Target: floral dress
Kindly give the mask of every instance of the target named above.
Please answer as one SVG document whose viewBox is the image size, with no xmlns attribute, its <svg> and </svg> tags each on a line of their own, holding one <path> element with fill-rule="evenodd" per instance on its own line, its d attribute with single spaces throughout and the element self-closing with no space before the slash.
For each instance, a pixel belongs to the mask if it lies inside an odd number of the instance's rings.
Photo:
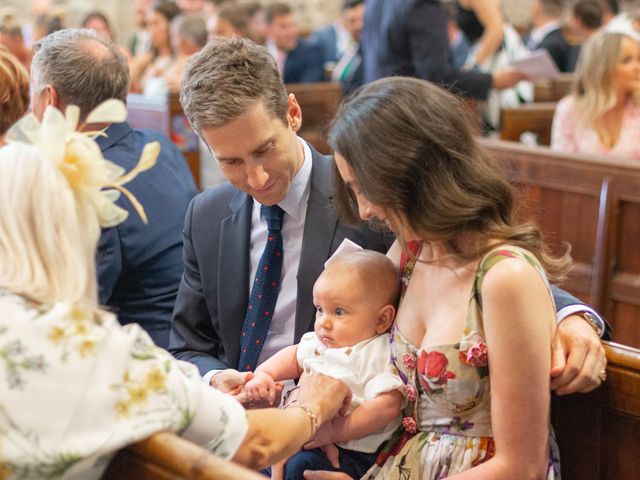
<svg viewBox="0 0 640 480">
<path fill-rule="evenodd" d="M 122 328 L 113 314 L 85 309 L 66 303 L 47 305 L 35 303 L 0 288 L 0 479 L 98 479 L 112 455 L 120 448 L 162 430 L 171 430 L 225 458 L 232 457 L 247 432 L 247 414 L 237 401 L 204 384 L 195 366 L 175 359 L 165 351 L 155 346 L 148 335 L 135 323 Z"/>
<path fill-rule="evenodd" d="M 403 426 L 386 445 L 375 464 L 363 478 L 396 479 L 441 479 L 469 469 L 491 458 L 496 453 L 491 426 L 489 371 L 487 349 L 484 337 L 480 291 L 484 276 L 491 267 L 505 258 L 521 258 L 535 267 L 546 281 L 546 276 L 536 258 L 528 251 L 512 246 L 503 246 L 488 253 L 480 263 L 471 293 L 463 337 L 458 343 L 429 347 L 428 352 L 418 348 L 405 339 L 395 325 L 391 334 L 392 360 L 405 384 L 406 393 L 410 402 L 405 412 Z M 548 480 L 559 480 L 559 459 L 552 435 Z M 415 260 L 407 262 L 403 257 L 402 266 L 403 294 L 410 279 Z M 419 252 L 420 244 L 410 245 L 416 257 Z"/>
</svg>

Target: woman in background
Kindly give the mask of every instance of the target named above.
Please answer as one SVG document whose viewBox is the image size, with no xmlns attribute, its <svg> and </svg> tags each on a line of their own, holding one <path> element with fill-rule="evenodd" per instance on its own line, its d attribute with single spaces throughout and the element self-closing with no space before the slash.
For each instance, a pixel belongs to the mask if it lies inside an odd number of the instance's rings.
<svg viewBox="0 0 640 480">
<path fill-rule="evenodd" d="M 469 59 L 469 63 L 465 66 L 470 69 L 474 64 L 479 66 L 496 53 L 500 47 L 503 37 L 503 21 L 497 0 L 457 0 L 457 10 L 456 21 L 460 29 L 465 35 L 470 44 L 475 47 L 472 52 L 473 57 Z"/>
<path fill-rule="evenodd" d="M 583 47 L 577 69 L 572 93 L 558 103 L 553 120 L 551 148 L 556 150 L 573 153 L 608 155 L 635 160 L 640 160 L 640 57 L 640 45 L 637 34 L 631 32 L 625 33 L 602 31 L 591 37 Z"/>
<path fill-rule="evenodd" d="M 170 25 L 172 21 L 181 12 L 173 1 L 161 0 L 153 5 L 147 13 L 146 29 L 150 32 L 152 51 L 133 59 L 131 66 L 131 91 L 138 93 L 143 93 L 151 95 L 167 93 L 167 85 L 163 78 L 175 62 L 175 53 L 171 42 Z"/>
<path fill-rule="evenodd" d="M 20 119 L 27 112 L 29 105 L 29 74 L 23 65 L 19 62 L 17 58 L 0 46 L 0 146 L 4 145 L 4 138 L 6 133 L 10 126 Z"/>
</svg>

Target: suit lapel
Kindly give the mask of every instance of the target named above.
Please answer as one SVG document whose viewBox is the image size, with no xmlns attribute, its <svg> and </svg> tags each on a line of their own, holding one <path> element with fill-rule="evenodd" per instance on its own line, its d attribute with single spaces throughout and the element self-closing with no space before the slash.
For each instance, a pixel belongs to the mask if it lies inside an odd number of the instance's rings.
<svg viewBox="0 0 640 480">
<path fill-rule="evenodd" d="M 311 183 L 302 243 L 297 280 L 297 291 L 295 333 L 294 341 L 297 343 L 302 335 L 310 329 L 314 316 L 314 308 L 312 300 L 312 292 L 315 281 L 324 268 L 324 263 L 330 254 L 338 220 L 337 214 L 332 204 L 331 195 L 331 181 L 332 175 L 330 158 L 322 156 L 312 149 L 312 162 Z"/>
<path fill-rule="evenodd" d="M 218 282 L 218 303 L 221 335 L 227 352 L 227 360 L 230 367 L 235 368 L 238 362 L 241 331 L 249 295 L 250 235 L 253 198 L 239 191 L 234 197 L 229 205 L 233 213 L 222 221 L 220 233 L 221 239 L 219 257 Z"/>
</svg>

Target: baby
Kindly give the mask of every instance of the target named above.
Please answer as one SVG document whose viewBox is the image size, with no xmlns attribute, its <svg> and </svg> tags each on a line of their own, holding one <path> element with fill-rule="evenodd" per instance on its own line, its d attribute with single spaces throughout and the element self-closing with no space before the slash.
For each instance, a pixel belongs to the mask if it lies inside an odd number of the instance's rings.
<svg viewBox="0 0 640 480">
<path fill-rule="evenodd" d="M 375 461 L 377 449 L 399 425 L 404 399 L 404 384 L 390 364 L 390 348 L 388 331 L 394 319 L 399 293 L 399 277 L 391 261 L 381 253 L 362 250 L 341 255 L 331 261 L 315 283 L 313 291 L 314 303 L 317 310 L 314 331 L 304 335 L 299 344 L 283 349 L 258 367 L 246 387 L 249 398 L 273 401 L 276 390 L 276 382 L 300 377 L 305 374 L 319 372 L 342 380 L 351 388 L 353 396 L 349 414 L 335 419 L 320 428 L 308 446 L 323 447 L 338 443 L 340 469 L 354 478 L 360 478 Z M 301 479 L 305 469 L 335 470 L 320 447 L 297 453 L 288 460 L 284 469 L 284 479 Z M 272 478 L 282 478 L 282 465 L 272 467 Z"/>
</svg>

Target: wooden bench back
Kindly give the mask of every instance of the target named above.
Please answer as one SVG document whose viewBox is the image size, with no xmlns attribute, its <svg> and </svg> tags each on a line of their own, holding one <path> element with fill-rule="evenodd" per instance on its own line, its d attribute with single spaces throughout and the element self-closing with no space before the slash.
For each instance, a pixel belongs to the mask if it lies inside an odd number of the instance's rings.
<svg viewBox="0 0 640 480">
<path fill-rule="evenodd" d="M 159 132 L 170 138 L 181 151 L 187 162 L 196 184 L 200 189 L 200 159 L 198 139 L 186 120 L 177 94 L 172 94 L 166 99 L 150 99 L 137 94 L 129 94 L 127 100 L 128 122 L 134 128 L 148 128 Z"/>
<path fill-rule="evenodd" d="M 551 127 L 556 104 L 555 102 L 542 102 L 540 103 L 531 103 L 512 108 L 506 108 L 501 110 L 501 122 L 500 139 L 508 141 L 519 142 L 523 132 L 533 132 L 537 137 L 538 145 L 550 145 L 551 139 Z"/>
<path fill-rule="evenodd" d="M 551 79 L 538 80 L 534 82 L 534 102 L 556 102 L 565 96 L 571 93 L 574 77 L 574 73 L 561 73 L 558 77 Z"/>
<path fill-rule="evenodd" d="M 640 348 L 640 249 L 637 242 L 640 237 L 640 164 L 603 157 L 568 155 L 541 147 L 531 148 L 510 142 L 483 141 L 493 156 L 506 163 L 511 181 L 519 189 L 522 218 L 535 220 L 541 227 L 547 241 L 558 252 L 566 241 L 571 245 L 575 267 L 563 287 L 601 311 L 614 328 L 613 341 Z"/>
<path fill-rule="evenodd" d="M 588 394 L 577 394 L 554 398 L 552 404 L 552 421 L 560 451 L 562 478 L 570 480 L 630 480 L 640 478 L 640 350 L 613 343 L 604 342 L 608 360 L 607 374 L 608 379 L 601 387 Z"/>
<path fill-rule="evenodd" d="M 289 84 L 285 86 L 288 93 L 294 94 L 302 110 L 302 126 L 298 134 L 312 145 L 315 149 L 324 154 L 332 154 L 331 149 L 327 143 L 327 129 L 337 110 L 343 97 L 342 87 L 337 83 L 323 82 L 324 83 L 300 84 Z"/>
</svg>

